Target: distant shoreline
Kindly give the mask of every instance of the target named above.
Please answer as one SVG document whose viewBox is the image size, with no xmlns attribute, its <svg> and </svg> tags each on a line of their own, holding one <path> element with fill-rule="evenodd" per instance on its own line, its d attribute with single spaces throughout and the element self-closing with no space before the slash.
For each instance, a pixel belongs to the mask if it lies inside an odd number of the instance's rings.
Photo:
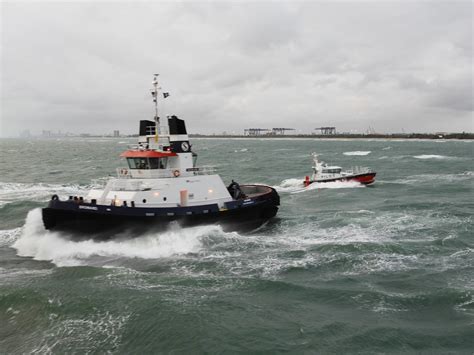
<svg viewBox="0 0 474 355">
<path fill-rule="evenodd" d="M 456 133 L 442 134 L 412 133 L 410 134 L 346 134 L 318 135 L 314 134 L 286 135 L 268 135 L 264 134 L 260 135 L 235 135 L 213 134 L 189 134 L 189 138 L 203 138 L 236 139 L 293 139 L 414 139 L 437 140 L 474 140 L 474 133 Z M 70 138 L 80 138 L 84 139 L 93 138 L 120 139 L 137 138 L 138 134 L 123 135 L 116 137 L 107 135 L 83 134 L 81 135 L 62 135 L 40 136 L 12 137 L 0 137 L 0 139 L 47 139 Z"/>
<path fill-rule="evenodd" d="M 413 133 L 411 134 L 344 134 L 322 135 L 313 135 L 309 134 L 303 135 L 216 135 L 189 134 L 189 138 L 221 138 L 232 139 L 239 138 L 237 139 L 256 138 L 273 139 L 284 138 L 292 138 L 299 139 L 297 138 L 336 139 L 421 139 L 440 140 L 449 139 L 470 140 L 474 139 L 474 133 L 461 133 L 439 134 L 423 134 Z"/>
</svg>

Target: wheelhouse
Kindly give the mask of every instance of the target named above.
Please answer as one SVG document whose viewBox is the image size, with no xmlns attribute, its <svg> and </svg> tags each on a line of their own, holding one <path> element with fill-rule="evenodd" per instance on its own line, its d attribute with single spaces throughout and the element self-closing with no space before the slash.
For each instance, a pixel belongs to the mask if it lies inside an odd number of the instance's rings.
<svg viewBox="0 0 474 355">
<path fill-rule="evenodd" d="M 146 170 L 167 169 L 169 166 L 169 159 L 178 155 L 172 152 L 159 152 L 151 150 L 128 150 L 121 154 L 121 157 L 125 157 L 127 161 L 128 168 L 132 170 Z"/>
</svg>

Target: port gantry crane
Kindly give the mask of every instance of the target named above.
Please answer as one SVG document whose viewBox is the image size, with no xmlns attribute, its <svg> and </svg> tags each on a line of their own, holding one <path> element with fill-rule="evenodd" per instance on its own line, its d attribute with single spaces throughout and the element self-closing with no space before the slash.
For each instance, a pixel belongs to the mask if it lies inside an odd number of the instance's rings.
<svg viewBox="0 0 474 355">
<path fill-rule="evenodd" d="M 248 129 L 244 129 L 244 135 L 252 136 L 256 136 L 261 135 L 261 133 L 266 131 L 270 131 L 269 129 L 255 128 L 250 128 Z"/>
<path fill-rule="evenodd" d="M 293 131 L 296 129 L 290 128 L 272 128 L 272 135 L 284 135 L 285 133 L 285 131 Z"/>
<path fill-rule="evenodd" d="M 336 127 L 318 127 L 320 128 L 316 128 L 313 130 L 317 130 L 321 131 L 321 134 L 324 135 L 332 135 L 336 134 Z"/>
</svg>

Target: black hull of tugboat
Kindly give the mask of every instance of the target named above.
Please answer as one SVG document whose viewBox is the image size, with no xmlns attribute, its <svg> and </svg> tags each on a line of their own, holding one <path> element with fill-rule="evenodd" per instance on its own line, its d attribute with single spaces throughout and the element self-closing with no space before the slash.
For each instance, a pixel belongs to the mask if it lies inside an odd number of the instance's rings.
<svg viewBox="0 0 474 355">
<path fill-rule="evenodd" d="M 201 225 L 218 224 L 226 231 L 250 231 L 258 227 L 276 215 L 280 200 L 277 192 L 273 188 L 269 193 L 253 198 L 234 201 L 225 204 L 225 208 L 221 209 L 215 204 L 183 207 L 161 208 L 126 207 L 96 205 L 71 201 L 61 201 L 56 198 L 51 200 L 48 207 L 42 210 L 43 223 L 46 229 L 54 231 L 63 231 L 76 238 L 92 238 L 96 239 L 129 238 L 140 236 L 147 232 L 163 231 L 172 223 L 176 223 L 180 226 L 185 227 Z"/>
</svg>

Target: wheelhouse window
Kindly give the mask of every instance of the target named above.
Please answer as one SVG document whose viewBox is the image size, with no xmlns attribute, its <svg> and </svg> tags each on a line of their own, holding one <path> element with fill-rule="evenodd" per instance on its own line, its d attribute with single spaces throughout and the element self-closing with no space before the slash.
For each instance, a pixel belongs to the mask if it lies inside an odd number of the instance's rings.
<svg viewBox="0 0 474 355">
<path fill-rule="evenodd" d="M 322 172 L 323 173 L 335 174 L 339 174 L 341 171 L 341 169 L 323 169 Z"/>
<path fill-rule="evenodd" d="M 165 158 L 127 158 L 127 161 L 130 169 L 166 169 L 168 157 L 163 157 Z"/>
<path fill-rule="evenodd" d="M 151 169 L 166 169 L 167 163 L 168 158 L 166 157 L 162 158 L 149 158 L 150 168 Z"/>
</svg>

